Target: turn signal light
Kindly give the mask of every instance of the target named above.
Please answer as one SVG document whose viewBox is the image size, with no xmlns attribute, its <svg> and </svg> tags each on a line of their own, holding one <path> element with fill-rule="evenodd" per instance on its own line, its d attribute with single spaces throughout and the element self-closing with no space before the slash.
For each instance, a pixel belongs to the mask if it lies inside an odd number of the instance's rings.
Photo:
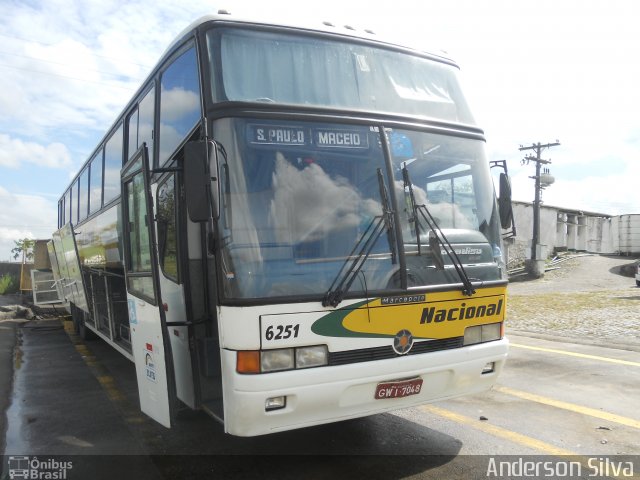
<svg viewBox="0 0 640 480">
<path fill-rule="evenodd" d="M 251 374 L 260 373 L 260 351 L 237 351 L 237 373 Z"/>
</svg>

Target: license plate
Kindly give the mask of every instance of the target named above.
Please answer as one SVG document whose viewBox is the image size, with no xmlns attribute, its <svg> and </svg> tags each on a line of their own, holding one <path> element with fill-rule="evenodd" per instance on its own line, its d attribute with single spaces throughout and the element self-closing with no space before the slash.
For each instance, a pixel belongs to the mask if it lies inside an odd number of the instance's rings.
<svg viewBox="0 0 640 480">
<path fill-rule="evenodd" d="M 401 381 L 379 383 L 376 387 L 374 399 L 399 398 L 419 394 L 421 390 L 423 381 L 420 377 L 416 379 L 413 379 Z"/>
</svg>

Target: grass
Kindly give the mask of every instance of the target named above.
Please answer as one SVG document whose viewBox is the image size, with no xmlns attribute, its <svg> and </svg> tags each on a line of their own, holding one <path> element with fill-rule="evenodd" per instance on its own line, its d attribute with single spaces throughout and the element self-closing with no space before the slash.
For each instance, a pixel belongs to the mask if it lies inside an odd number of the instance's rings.
<svg viewBox="0 0 640 480">
<path fill-rule="evenodd" d="M 3 295 L 17 293 L 19 290 L 19 280 L 9 274 L 4 274 L 0 279 L 0 295 Z"/>
<path fill-rule="evenodd" d="M 547 293 L 532 295 L 509 295 L 507 307 L 507 326 L 516 330 L 552 332 L 559 331 L 601 335 L 605 332 L 615 335 L 622 335 L 637 328 L 639 321 L 638 310 L 640 297 L 616 290 L 604 291 L 561 293 Z"/>
</svg>

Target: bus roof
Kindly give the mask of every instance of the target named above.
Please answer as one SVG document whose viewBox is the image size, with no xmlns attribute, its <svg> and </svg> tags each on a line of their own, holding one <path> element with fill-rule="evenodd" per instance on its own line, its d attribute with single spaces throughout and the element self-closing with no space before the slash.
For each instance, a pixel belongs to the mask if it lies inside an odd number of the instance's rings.
<svg viewBox="0 0 640 480">
<path fill-rule="evenodd" d="M 374 31 L 367 29 L 357 29 L 349 24 L 341 25 L 328 21 L 322 21 L 312 22 L 307 19 L 296 22 L 284 22 L 277 18 L 271 18 L 263 16 L 259 18 L 252 18 L 233 15 L 225 10 L 218 10 L 217 14 L 209 14 L 201 17 L 193 22 L 180 32 L 160 56 L 156 64 L 124 107 L 114 122 L 106 132 L 90 155 L 82 164 L 77 173 L 63 191 L 60 198 L 64 197 L 93 157 L 118 126 L 124 115 L 147 86 L 149 81 L 157 72 L 164 60 L 171 54 L 175 47 L 184 42 L 186 38 L 193 35 L 194 30 L 205 24 L 214 22 L 233 24 L 244 24 L 248 26 L 280 27 L 311 32 L 323 33 L 370 41 L 411 51 L 429 56 L 437 60 L 453 65 L 458 65 L 443 51 L 436 53 L 418 48 L 387 38 L 379 37 Z"/>
<path fill-rule="evenodd" d="M 162 59 L 193 30 L 209 22 L 227 22 L 261 26 L 270 26 L 290 28 L 312 32 L 325 33 L 377 42 L 406 49 L 412 50 L 438 58 L 449 63 L 455 63 L 444 50 L 425 50 L 409 44 L 397 41 L 388 36 L 382 37 L 370 29 L 357 28 L 349 24 L 340 24 L 326 20 L 322 21 L 312 21 L 305 19 L 298 21 L 282 21 L 282 16 L 270 18 L 269 17 L 253 18 L 233 15 L 225 10 L 220 10 L 215 14 L 205 15 L 196 20 L 183 30 L 169 46 L 161 56 Z"/>
</svg>

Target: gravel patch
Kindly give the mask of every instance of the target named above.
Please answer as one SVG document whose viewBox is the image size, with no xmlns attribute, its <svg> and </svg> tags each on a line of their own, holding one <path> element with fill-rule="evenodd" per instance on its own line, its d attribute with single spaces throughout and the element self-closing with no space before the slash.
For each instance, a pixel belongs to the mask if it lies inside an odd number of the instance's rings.
<svg viewBox="0 0 640 480">
<path fill-rule="evenodd" d="M 558 269 L 547 272 L 542 279 L 513 281 L 508 287 L 507 330 L 573 338 L 587 340 L 602 340 L 613 343 L 640 345 L 640 288 L 635 287 L 635 279 L 618 274 L 623 267 L 633 262 L 634 258 L 593 255 L 574 258 L 557 265 Z"/>
</svg>

